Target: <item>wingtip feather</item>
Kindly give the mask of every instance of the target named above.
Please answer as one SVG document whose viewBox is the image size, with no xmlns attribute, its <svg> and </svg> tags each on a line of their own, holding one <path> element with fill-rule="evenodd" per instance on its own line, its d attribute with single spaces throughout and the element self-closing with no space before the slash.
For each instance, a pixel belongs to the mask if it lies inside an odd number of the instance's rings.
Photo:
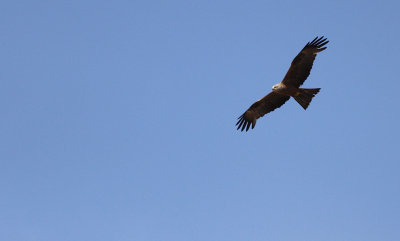
<svg viewBox="0 0 400 241">
<path fill-rule="evenodd" d="M 307 43 L 305 47 L 316 48 L 317 48 L 317 49 L 322 51 L 321 48 L 322 50 L 321 46 L 322 47 L 328 43 L 329 43 L 329 42 L 325 36 L 317 37 L 319 36 L 315 37 L 312 41 Z"/>
</svg>

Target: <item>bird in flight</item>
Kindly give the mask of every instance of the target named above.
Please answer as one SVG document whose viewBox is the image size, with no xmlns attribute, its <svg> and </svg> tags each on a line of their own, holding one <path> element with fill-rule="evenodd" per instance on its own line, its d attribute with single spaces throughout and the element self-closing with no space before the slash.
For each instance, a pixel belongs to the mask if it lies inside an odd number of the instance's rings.
<svg viewBox="0 0 400 241">
<path fill-rule="evenodd" d="M 297 56 L 293 60 L 289 69 L 282 81 L 272 87 L 272 92 L 254 103 L 238 118 L 237 126 L 237 130 L 241 129 L 242 132 L 244 130 L 249 131 L 250 125 L 252 129 L 255 127 L 257 119 L 274 110 L 280 107 L 292 97 L 306 110 L 312 99 L 320 90 L 320 88 L 309 89 L 299 88 L 302 85 L 309 75 L 313 65 L 316 55 L 320 52 L 326 49 L 325 45 L 329 42 L 324 36 L 320 37 L 316 37 L 313 41 L 307 43 Z"/>
</svg>

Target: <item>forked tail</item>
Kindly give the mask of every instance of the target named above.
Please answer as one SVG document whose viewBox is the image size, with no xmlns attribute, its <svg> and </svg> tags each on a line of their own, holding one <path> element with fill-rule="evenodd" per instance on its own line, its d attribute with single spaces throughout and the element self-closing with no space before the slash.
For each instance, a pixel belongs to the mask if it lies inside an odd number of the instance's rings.
<svg viewBox="0 0 400 241">
<path fill-rule="evenodd" d="M 297 96 L 293 96 L 296 101 L 306 110 L 312 100 L 312 99 L 320 90 L 320 88 L 312 89 L 307 89 L 299 88 L 299 93 Z"/>
</svg>

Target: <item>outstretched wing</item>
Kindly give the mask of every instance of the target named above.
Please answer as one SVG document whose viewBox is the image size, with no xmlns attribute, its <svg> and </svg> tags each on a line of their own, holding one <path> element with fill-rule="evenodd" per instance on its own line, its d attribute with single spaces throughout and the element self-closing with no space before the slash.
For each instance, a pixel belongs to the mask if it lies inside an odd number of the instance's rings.
<svg viewBox="0 0 400 241">
<path fill-rule="evenodd" d="M 290 96 L 283 95 L 275 92 L 272 92 L 267 95 L 261 99 L 252 104 L 248 110 L 238 118 L 240 120 L 236 123 L 238 131 L 241 127 L 242 132 L 245 128 L 247 132 L 251 124 L 253 130 L 256 123 L 256 120 L 261 117 L 270 112 L 271 112 L 277 108 L 281 107 L 288 99 L 289 101 Z"/>
<path fill-rule="evenodd" d="M 322 46 L 326 45 L 329 41 L 323 36 L 319 38 L 317 37 L 312 41 L 307 43 L 297 56 L 293 60 L 289 69 L 282 82 L 282 83 L 286 85 L 290 85 L 294 86 L 298 88 L 302 85 L 309 75 L 313 65 L 313 63 L 318 52 L 319 53 L 327 48 Z"/>
</svg>

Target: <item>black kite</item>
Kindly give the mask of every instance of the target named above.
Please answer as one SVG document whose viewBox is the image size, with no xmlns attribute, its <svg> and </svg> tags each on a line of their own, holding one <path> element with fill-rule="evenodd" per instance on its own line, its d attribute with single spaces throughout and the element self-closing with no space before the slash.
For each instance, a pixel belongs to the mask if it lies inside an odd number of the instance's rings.
<svg viewBox="0 0 400 241">
<path fill-rule="evenodd" d="M 280 107 L 292 97 L 305 109 L 308 107 L 313 97 L 319 92 L 320 88 L 310 89 L 298 88 L 302 85 L 309 75 L 314 61 L 317 54 L 327 48 L 325 46 L 329 41 L 323 36 L 319 38 L 317 37 L 312 41 L 307 43 L 297 56 L 293 60 L 287 73 L 282 81 L 272 87 L 272 92 L 267 95 L 250 106 L 250 108 L 238 118 L 239 120 L 236 124 L 238 129 L 249 131 L 250 124 L 253 130 L 254 129 L 257 119 L 274 110 Z"/>
</svg>

